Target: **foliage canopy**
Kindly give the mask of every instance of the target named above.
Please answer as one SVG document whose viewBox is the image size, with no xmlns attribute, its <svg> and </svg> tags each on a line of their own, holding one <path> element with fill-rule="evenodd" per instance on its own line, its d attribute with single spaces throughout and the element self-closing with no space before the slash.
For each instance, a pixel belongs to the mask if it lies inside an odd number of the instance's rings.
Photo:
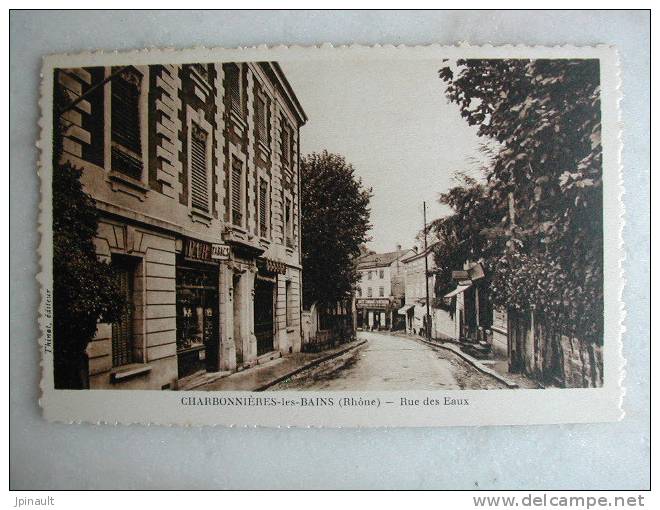
<svg viewBox="0 0 660 510">
<path fill-rule="evenodd" d="M 96 331 L 98 321 L 112 322 L 118 319 L 125 302 L 120 290 L 112 267 L 98 259 L 93 242 L 98 226 L 98 213 L 93 199 L 84 192 L 80 179 L 82 171 L 61 160 L 62 142 L 67 126 L 58 114 L 62 105 L 68 104 L 69 98 L 56 86 L 54 108 L 52 201 L 53 265 L 53 307 L 54 327 L 53 331 L 55 382 L 56 388 L 78 389 L 86 386 L 87 371 L 85 350 Z"/>
<path fill-rule="evenodd" d="M 368 233 L 371 227 L 369 204 L 373 190 L 364 187 L 360 178 L 356 176 L 354 168 L 343 156 L 324 151 L 320 153 L 311 153 L 301 159 L 301 215 L 303 282 L 303 306 L 308 307 L 316 301 L 330 305 L 349 296 L 358 278 L 355 261 L 360 254 L 360 247 L 369 240 Z"/>
<path fill-rule="evenodd" d="M 603 302 L 602 150 L 601 141 L 599 66 L 598 60 L 458 60 L 455 66 L 446 65 L 438 73 L 445 83 L 447 98 L 458 105 L 461 115 L 469 124 L 478 126 L 478 135 L 498 144 L 484 183 L 468 180 L 441 196 L 440 201 L 453 207 L 455 214 L 436 221 L 433 226 L 443 241 L 439 257 L 449 257 L 452 262 L 481 259 L 489 268 L 492 280 L 491 297 L 495 304 L 508 306 L 520 311 L 534 310 L 543 314 L 558 328 L 597 343 L 602 342 Z"/>
</svg>

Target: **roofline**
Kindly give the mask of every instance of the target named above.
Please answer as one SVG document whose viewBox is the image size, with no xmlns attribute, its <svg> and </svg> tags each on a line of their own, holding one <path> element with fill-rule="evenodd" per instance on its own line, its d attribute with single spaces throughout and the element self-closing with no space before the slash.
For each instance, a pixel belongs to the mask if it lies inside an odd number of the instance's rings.
<svg viewBox="0 0 660 510">
<path fill-rule="evenodd" d="M 402 259 L 402 263 L 405 263 L 411 261 L 415 259 L 423 256 L 432 252 L 434 247 L 440 243 L 441 242 L 437 241 L 433 243 L 425 250 L 421 250 L 423 251 L 416 253 L 413 255 L 404 259 Z"/>
<path fill-rule="evenodd" d="M 376 262 L 362 263 L 358 262 L 357 269 L 366 269 L 378 267 L 390 267 L 393 263 L 398 261 L 403 262 L 402 256 L 406 254 L 407 252 L 412 251 L 412 247 L 407 249 L 402 249 L 403 254 L 393 259 L 387 263 L 384 262 L 380 263 Z M 364 256 L 381 255 L 379 254 L 371 254 Z"/>
<path fill-rule="evenodd" d="M 287 99 L 289 99 L 294 110 L 298 117 L 301 126 L 305 124 L 309 120 L 299 101 L 279 63 L 274 61 L 269 63 L 275 74 L 280 82 L 280 84 L 287 94 Z"/>
</svg>

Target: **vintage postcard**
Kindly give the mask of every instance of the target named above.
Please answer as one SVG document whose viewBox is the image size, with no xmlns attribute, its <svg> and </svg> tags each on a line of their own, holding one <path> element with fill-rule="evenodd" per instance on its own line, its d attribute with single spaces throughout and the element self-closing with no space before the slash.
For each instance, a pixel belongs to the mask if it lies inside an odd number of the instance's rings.
<svg viewBox="0 0 660 510">
<path fill-rule="evenodd" d="M 161 50 L 45 56 L 41 92 L 41 254 L 42 406 L 46 420 L 65 422 L 168 424 L 179 425 L 363 427 L 571 423 L 621 420 L 623 414 L 622 301 L 622 226 L 618 56 L 613 47 L 442 47 L 321 47 Z"/>
</svg>

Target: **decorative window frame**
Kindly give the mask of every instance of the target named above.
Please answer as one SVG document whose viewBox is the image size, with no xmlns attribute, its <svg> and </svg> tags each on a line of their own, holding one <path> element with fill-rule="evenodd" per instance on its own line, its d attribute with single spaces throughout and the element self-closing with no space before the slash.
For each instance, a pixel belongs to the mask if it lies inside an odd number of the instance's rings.
<svg viewBox="0 0 660 510">
<path fill-rule="evenodd" d="M 226 174 L 228 181 L 228 225 L 244 233 L 247 233 L 247 190 L 246 186 L 247 164 L 246 156 L 232 144 L 229 144 L 228 163 L 228 170 Z M 233 221 L 233 160 L 235 159 L 241 162 L 242 175 L 241 176 L 241 196 L 242 200 L 241 207 L 241 211 L 242 225 L 236 225 Z"/>
<path fill-rule="evenodd" d="M 141 73 L 142 77 L 140 87 L 139 107 L 141 158 L 143 169 L 139 181 L 121 172 L 112 169 L 112 150 L 104 150 L 104 168 L 106 172 L 106 179 L 113 191 L 123 192 L 140 200 L 144 201 L 149 190 L 148 177 L 149 160 L 148 139 L 148 118 L 149 106 L 148 102 L 149 98 L 148 88 L 150 81 L 150 71 L 149 66 L 131 66 Z M 107 149 L 112 147 L 112 80 L 110 80 L 107 87 L 104 87 L 104 145 Z M 106 66 L 104 75 L 107 80 L 113 72 L 113 66 Z"/>
<path fill-rule="evenodd" d="M 289 174 L 292 174 L 293 162 L 293 129 L 284 114 L 280 114 L 280 134 L 279 138 L 280 150 L 280 162 L 283 170 Z M 285 146 L 283 142 L 284 133 L 287 133 L 288 137 L 287 158 L 285 161 L 284 157 L 285 152 L 284 150 Z"/>
<path fill-rule="evenodd" d="M 271 133 L 273 118 L 272 106 L 275 102 L 273 98 L 266 92 L 265 88 L 261 83 L 255 82 L 254 101 L 255 99 L 254 115 L 254 119 L 256 131 L 257 144 L 259 148 L 266 156 L 270 156 L 272 152 L 272 133 Z M 264 103 L 264 115 L 265 124 L 264 128 L 266 140 L 263 140 L 260 135 L 260 127 L 258 123 L 257 107 L 256 104 L 262 99 Z"/>
<path fill-rule="evenodd" d="M 257 234 L 261 239 L 270 240 L 272 236 L 272 185 L 271 180 L 267 174 L 261 170 L 257 174 L 256 188 L 257 192 L 257 212 L 256 216 L 257 220 Z M 266 236 L 261 236 L 261 219 L 260 215 L 261 207 L 261 197 L 260 188 L 262 180 L 266 183 L 266 216 L 265 221 L 266 225 Z"/>
<path fill-rule="evenodd" d="M 214 136 L 212 125 L 205 118 L 203 109 L 196 110 L 187 104 L 186 118 L 187 132 L 186 146 L 187 154 L 187 163 L 188 203 L 189 215 L 193 222 L 199 222 L 209 226 L 212 219 L 212 201 L 213 197 L 212 188 L 212 151 Z M 206 132 L 209 138 L 206 147 L 206 167 L 207 189 L 207 198 L 208 212 L 195 208 L 192 204 L 192 179 L 191 148 L 193 123 Z"/>
<path fill-rule="evenodd" d="M 283 243 L 288 252 L 292 253 L 294 251 L 296 239 L 295 234 L 295 202 L 291 193 L 286 188 L 283 192 L 282 211 L 282 221 Z M 290 224 L 286 222 L 287 212 L 287 203 L 290 204 L 289 216 L 290 218 Z"/>
<path fill-rule="evenodd" d="M 241 133 L 247 128 L 246 113 L 246 108 L 245 104 L 246 100 L 246 87 L 244 82 L 245 76 L 244 65 L 240 62 L 223 62 L 221 66 L 223 73 L 223 87 L 226 100 L 225 103 L 229 116 L 236 126 L 240 129 Z M 232 106 L 229 88 L 227 85 L 228 81 L 225 70 L 225 66 L 232 66 L 230 65 L 236 66 L 238 73 L 238 87 L 240 108 L 240 112 L 237 112 Z"/>
<path fill-rule="evenodd" d="M 132 260 L 135 267 L 133 293 L 133 303 L 138 298 L 143 307 L 147 302 L 146 267 L 145 255 L 130 248 L 131 240 L 135 234 L 135 228 L 116 222 L 104 220 L 115 227 L 115 235 L 120 230 L 124 238 L 122 247 L 109 247 L 111 260 L 118 256 Z M 132 363 L 126 365 L 112 366 L 110 373 L 111 383 L 116 383 L 150 371 L 152 367 L 148 364 L 146 322 L 143 318 L 134 318 L 133 325 L 133 336 L 132 343 L 133 359 Z M 112 345 L 110 355 L 113 356 Z"/>
<path fill-rule="evenodd" d="M 213 91 L 210 79 L 210 71 L 208 63 L 195 63 L 188 66 L 189 67 L 190 77 L 194 84 L 194 93 L 204 104 Z M 200 70 L 200 66 L 206 66 L 206 76 L 204 76 L 204 71 Z"/>
</svg>

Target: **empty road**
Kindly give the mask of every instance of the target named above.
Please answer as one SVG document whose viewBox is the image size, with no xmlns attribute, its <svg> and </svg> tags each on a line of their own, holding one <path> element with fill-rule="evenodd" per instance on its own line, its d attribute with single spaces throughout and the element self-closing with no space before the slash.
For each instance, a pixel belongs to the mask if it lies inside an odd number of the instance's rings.
<svg viewBox="0 0 660 510">
<path fill-rule="evenodd" d="M 478 371 L 471 365 L 452 352 L 439 348 L 434 348 L 414 338 L 402 337 L 387 333 L 371 332 L 358 332 L 358 338 L 368 340 L 365 344 L 345 354 L 299 374 L 270 388 L 271 391 L 288 390 L 373 391 L 406 390 L 490 389 L 507 388 L 502 383 L 493 378 Z"/>
</svg>

